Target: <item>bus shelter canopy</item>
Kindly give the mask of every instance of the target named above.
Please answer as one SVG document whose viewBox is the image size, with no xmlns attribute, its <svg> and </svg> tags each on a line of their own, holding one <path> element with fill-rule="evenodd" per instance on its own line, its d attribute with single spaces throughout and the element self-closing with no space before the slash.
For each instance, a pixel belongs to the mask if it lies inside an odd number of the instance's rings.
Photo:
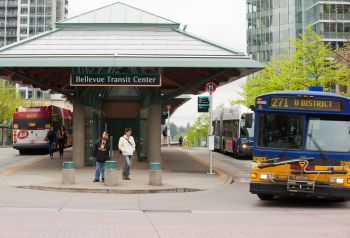
<svg viewBox="0 0 350 238">
<path fill-rule="evenodd" d="M 204 90 L 204 86 L 209 80 L 222 85 L 255 72 L 263 68 L 261 64 L 251 59 L 244 54 L 193 35 L 180 28 L 180 24 L 122 3 L 118 2 L 108 6 L 56 23 L 56 29 L 34 36 L 13 44 L 0 48 L 0 75 L 6 79 L 46 90 L 49 89 L 73 98 L 76 89 L 70 85 L 70 77 L 72 73 L 83 69 L 87 70 L 108 71 L 112 69 L 118 72 L 139 72 L 148 73 L 161 72 L 162 81 L 161 90 L 168 92 L 161 97 L 167 102 L 184 93 L 198 94 Z"/>
</svg>

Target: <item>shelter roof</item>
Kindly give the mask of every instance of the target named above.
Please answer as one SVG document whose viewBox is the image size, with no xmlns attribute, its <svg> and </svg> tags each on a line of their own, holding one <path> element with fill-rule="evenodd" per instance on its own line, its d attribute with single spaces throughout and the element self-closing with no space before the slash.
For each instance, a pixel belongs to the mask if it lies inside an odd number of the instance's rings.
<svg viewBox="0 0 350 238">
<path fill-rule="evenodd" d="M 77 94 L 77 89 L 70 85 L 70 77 L 73 70 L 87 70 L 91 72 L 143 72 L 148 73 L 161 72 L 162 80 L 162 91 L 167 90 L 162 97 L 164 104 L 184 93 L 199 93 L 203 91 L 205 85 L 209 80 L 221 85 L 253 73 L 263 68 L 261 64 L 251 59 L 244 54 L 181 30 L 178 23 L 119 2 L 57 23 L 58 28 L 26 39 L 4 47 L 0 49 L 0 75 L 10 80 L 39 87 L 44 90 L 51 89 L 56 92 L 64 94 L 69 97 Z"/>
<path fill-rule="evenodd" d="M 98 24 L 103 24 L 105 25 L 110 24 L 115 25 L 119 24 L 126 25 L 141 25 L 176 26 L 174 27 L 181 25 L 173 21 L 156 15 L 134 7 L 128 5 L 121 2 L 117 2 L 112 4 L 80 15 L 67 19 L 57 22 L 56 25 L 58 27 L 70 27 L 73 25 L 87 25 L 95 26 Z"/>
</svg>

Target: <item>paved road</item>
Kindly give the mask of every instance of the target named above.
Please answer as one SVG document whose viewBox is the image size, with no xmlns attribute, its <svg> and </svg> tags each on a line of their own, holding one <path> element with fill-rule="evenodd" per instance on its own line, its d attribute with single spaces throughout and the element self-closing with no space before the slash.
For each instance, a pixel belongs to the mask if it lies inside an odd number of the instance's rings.
<svg viewBox="0 0 350 238">
<path fill-rule="evenodd" d="M 19 155 L 19 154 L 18 150 L 14 149 L 11 147 L 5 147 L 1 148 L 0 149 L 0 174 L 6 171 L 11 168 L 18 166 L 22 166 L 28 164 L 29 164 L 46 156 L 42 154 L 40 155 L 30 154 L 32 155 Z"/>
<path fill-rule="evenodd" d="M 254 195 L 248 193 L 248 184 L 250 162 L 237 160 L 214 152 L 214 164 L 223 166 L 233 177 L 235 182 L 223 188 L 192 193 L 131 195 L 70 193 L 37 191 L 17 189 L 0 185 L 0 237 L 168 237 L 297 237 L 348 237 L 350 230 L 349 222 L 350 218 L 350 203 L 335 203 L 323 201 L 305 200 L 291 200 L 261 201 Z M 191 149 L 191 153 L 204 157 L 208 154 L 206 150 L 200 149 Z M 0 161 L 2 161 L 3 154 L 1 152 Z"/>
</svg>

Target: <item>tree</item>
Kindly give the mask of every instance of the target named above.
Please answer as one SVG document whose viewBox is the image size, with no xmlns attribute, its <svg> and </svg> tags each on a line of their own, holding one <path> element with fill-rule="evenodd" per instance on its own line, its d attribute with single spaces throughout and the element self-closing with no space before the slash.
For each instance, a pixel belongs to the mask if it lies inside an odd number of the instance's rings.
<svg viewBox="0 0 350 238">
<path fill-rule="evenodd" d="M 279 59 L 273 59 L 267 64 L 265 69 L 248 79 L 246 84 L 242 86 L 243 91 L 242 95 L 243 99 L 235 101 L 234 103 L 241 103 L 247 105 L 254 105 L 255 97 L 259 95 L 274 91 L 289 90 L 298 90 L 305 89 L 310 86 L 323 86 L 325 91 L 329 91 L 330 87 L 336 84 L 343 85 L 347 83 L 347 77 L 349 74 L 349 69 L 341 68 L 339 63 L 333 59 L 335 53 L 330 49 L 329 45 L 325 45 L 320 38 L 309 26 L 299 39 L 295 39 L 290 42 L 294 45 L 295 50 L 287 54 L 281 55 Z"/>
<path fill-rule="evenodd" d="M 191 146 L 200 145 L 201 140 L 206 140 L 206 139 L 208 132 L 209 120 L 209 116 L 208 114 L 204 114 L 197 118 L 197 119 L 193 125 L 189 126 L 189 129 L 188 127 L 187 132 L 183 133 L 183 137 L 187 136 L 188 145 Z"/>
<path fill-rule="evenodd" d="M 16 93 L 16 89 L 6 80 L 0 80 L 0 125 L 8 125 L 10 122 L 12 118 L 12 114 L 21 103 L 22 100 L 17 97 Z"/>
<path fill-rule="evenodd" d="M 335 60 L 340 64 L 342 69 L 346 69 L 349 70 L 350 68 L 350 46 L 349 41 L 344 47 L 336 51 L 336 53 Z M 350 74 L 343 83 L 339 85 L 339 93 L 346 96 L 350 97 L 350 91 L 348 88 L 350 85 Z"/>
</svg>

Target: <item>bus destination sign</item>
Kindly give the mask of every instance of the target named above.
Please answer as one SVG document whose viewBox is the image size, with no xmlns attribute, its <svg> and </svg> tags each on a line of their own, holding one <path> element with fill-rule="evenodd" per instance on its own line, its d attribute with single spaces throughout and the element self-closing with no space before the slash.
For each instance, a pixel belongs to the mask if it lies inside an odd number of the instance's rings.
<svg viewBox="0 0 350 238">
<path fill-rule="evenodd" d="M 103 73 L 99 74 L 74 74 L 74 72 L 71 76 L 71 86 L 136 86 L 157 87 L 161 87 L 161 75 L 158 73 L 134 73 L 136 74 L 128 73 L 104 74 Z"/>
<path fill-rule="evenodd" d="M 269 100 L 268 105 L 270 108 L 277 109 L 289 109 L 304 110 L 325 111 L 338 112 L 342 111 L 342 100 L 326 99 L 309 98 L 293 97 L 283 97 L 277 96 L 279 97 L 270 97 Z"/>
</svg>

